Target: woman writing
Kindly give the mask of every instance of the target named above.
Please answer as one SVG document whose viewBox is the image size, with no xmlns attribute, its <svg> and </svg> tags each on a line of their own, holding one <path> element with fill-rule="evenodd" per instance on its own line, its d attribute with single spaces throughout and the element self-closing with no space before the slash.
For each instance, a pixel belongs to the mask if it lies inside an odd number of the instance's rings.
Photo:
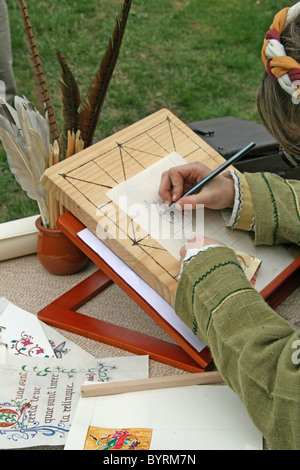
<svg viewBox="0 0 300 470">
<path fill-rule="evenodd" d="M 175 310 L 182 319 L 210 348 L 215 363 L 225 381 L 240 397 L 257 427 L 268 441 L 277 449 L 300 449 L 300 365 L 293 358 L 295 344 L 300 344 L 300 333 L 295 331 L 266 304 L 260 295 L 248 282 L 233 251 L 215 240 L 201 239 L 196 238 L 180 250 L 183 266 L 176 296 Z M 243 175 L 233 171 L 217 176 L 197 194 L 180 198 L 184 193 L 212 171 L 199 162 L 173 168 L 162 175 L 159 194 L 166 203 L 176 202 L 177 208 L 183 209 L 185 204 L 204 204 L 207 208 L 216 210 L 231 209 L 230 219 L 227 225 L 233 229 L 253 231 L 255 243 L 271 245 L 285 243 L 300 245 L 300 182 L 283 179 L 276 175 L 268 173 Z M 283 148 L 287 159 L 295 164 L 300 161 L 300 110 L 297 87 L 300 83 L 300 1 L 292 7 L 283 9 L 275 17 L 273 23 L 265 38 L 262 55 L 266 70 L 258 92 L 258 109 L 264 124 Z"/>
</svg>

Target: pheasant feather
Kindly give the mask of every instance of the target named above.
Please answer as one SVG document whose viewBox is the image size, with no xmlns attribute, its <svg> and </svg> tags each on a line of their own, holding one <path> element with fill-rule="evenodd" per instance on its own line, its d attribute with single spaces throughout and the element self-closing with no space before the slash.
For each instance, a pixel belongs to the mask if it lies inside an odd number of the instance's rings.
<svg viewBox="0 0 300 470">
<path fill-rule="evenodd" d="M 93 79 L 87 94 L 87 100 L 82 104 L 82 108 L 80 112 L 80 126 L 82 137 L 86 147 L 90 146 L 93 142 L 93 138 L 99 118 L 100 113 L 105 99 L 112 76 L 117 62 L 130 10 L 132 2 L 132 0 L 125 0 L 120 13 L 117 17 L 115 26 L 112 38 L 110 40 L 100 66 Z"/>
<path fill-rule="evenodd" d="M 68 131 L 76 133 L 79 127 L 79 109 L 81 101 L 80 96 L 79 88 L 72 72 L 68 64 L 66 59 L 58 49 L 56 55 L 62 70 L 62 80 L 59 80 L 59 84 L 62 92 L 62 113 L 65 123 L 64 121 L 63 129 L 60 140 L 60 144 L 62 152 L 66 152 L 68 136 Z"/>
<path fill-rule="evenodd" d="M 33 68 L 38 82 L 40 87 L 41 91 L 42 100 L 45 106 L 48 116 L 50 129 L 52 136 L 53 140 L 58 139 L 59 133 L 57 124 L 49 92 L 47 86 L 46 79 L 43 70 L 41 61 L 37 47 L 26 4 L 25 0 L 18 0 L 19 5 L 23 16 L 24 22 L 24 28 L 27 38 L 28 46 L 31 57 L 33 64 Z"/>
</svg>

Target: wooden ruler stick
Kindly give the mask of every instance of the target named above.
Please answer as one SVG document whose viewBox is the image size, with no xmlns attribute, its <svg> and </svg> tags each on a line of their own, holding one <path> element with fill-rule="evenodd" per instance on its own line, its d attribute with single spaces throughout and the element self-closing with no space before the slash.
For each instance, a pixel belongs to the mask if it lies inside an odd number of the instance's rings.
<svg viewBox="0 0 300 470">
<path fill-rule="evenodd" d="M 81 394 L 83 398 L 134 392 L 137 391 L 142 391 L 186 386 L 222 383 L 223 379 L 218 371 L 212 372 L 204 372 L 188 374 L 150 378 L 116 382 L 111 382 L 96 384 L 85 385 L 81 386 Z"/>
</svg>

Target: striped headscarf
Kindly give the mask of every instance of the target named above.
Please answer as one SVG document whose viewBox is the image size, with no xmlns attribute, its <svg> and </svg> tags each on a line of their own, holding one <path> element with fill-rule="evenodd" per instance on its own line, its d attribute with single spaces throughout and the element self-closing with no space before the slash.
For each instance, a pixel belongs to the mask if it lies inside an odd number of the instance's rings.
<svg viewBox="0 0 300 470">
<path fill-rule="evenodd" d="M 280 36 L 284 28 L 300 14 L 300 1 L 291 7 L 284 8 L 275 15 L 272 25 L 266 35 L 262 49 L 262 59 L 269 76 L 278 81 L 278 82 L 283 89 L 292 96 L 294 95 L 295 91 L 299 92 L 300 78 L 300 64 L 291 57 L 287 56 L 284 47 L 281 42 Z"/>
</svg>

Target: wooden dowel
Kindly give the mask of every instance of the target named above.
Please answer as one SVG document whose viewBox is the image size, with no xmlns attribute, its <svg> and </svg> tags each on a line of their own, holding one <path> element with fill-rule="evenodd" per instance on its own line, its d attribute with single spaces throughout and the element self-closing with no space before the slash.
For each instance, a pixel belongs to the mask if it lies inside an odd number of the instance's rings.
<svg viewBox="0 0 300 470">
<path fill-rule="evenodd" d="M 52 196 L 48 191 L 48 200 L 49 220 L 49 228 L 54 230 L 56 222 L 55 217 L 54 201 Z M 49 167 L 53 166 L 54 162 L 54 152 L 53 147 L 50 143 L 49 150 Z"/>
<path fill-rule="evenodd" d="M 80 130 L 77 130 L 75 137 L 75 145 L 74 154 L 78 153 L 80 144 L 80 138 L 81 134 Z"/>
<path fill-rule="evenodd" d="M 54 140 L 53 149 L 53 164 L 57 164 L 59 161 L 59 145 L 57 139 L 55 142 Z"/>
<path fill-rule="evenodd" d="M 110 382 L 98 384 L 85 385 L 81 386 L 81 394 L 83 398 L 117 394 L 124 393 L 128 393 L 138 391 L 142 391 L 175 387 L 180 387 L 194 385 L 214 384 L 224 382 L 219 372 L 208 372 L 178 375 L 173 376 L 155 377 L 145 379 L 141 379 L 117 382 Z"/>
<path fill-rule="evenodd" d="M 71 140 L 71 132 L 72 131 L 68 130 L 67 137 L 67 148 L 65 157 L 67 158 L 70 156 L 71 148 L 70 150 Z"/>
</svg>

